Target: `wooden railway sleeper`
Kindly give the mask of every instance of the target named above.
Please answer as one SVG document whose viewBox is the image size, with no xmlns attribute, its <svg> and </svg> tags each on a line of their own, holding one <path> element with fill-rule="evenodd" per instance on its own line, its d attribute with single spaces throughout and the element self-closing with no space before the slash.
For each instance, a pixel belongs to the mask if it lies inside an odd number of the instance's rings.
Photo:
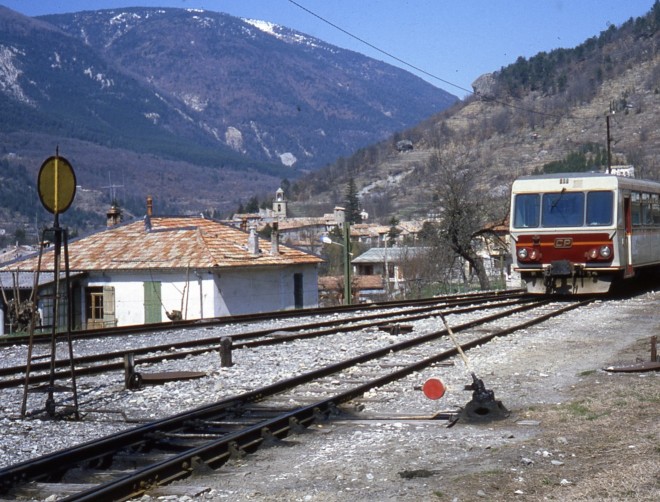
<svg viewBox="0 0 660 502">
<path fill-rule="evenodd" d="M 228 446 L 229 451 L 230 455 L 230 458 L 235 459 L 241 459 L 247 455 L 247 454 L 243 448 L 239 446 L 238 442 L 236 441 L 231 441 Z"/>
<path fill-rule="evenodd" d="M 305 428 L 299 421 L 296 417 L 290 417 L 288 421 L 289 423 L 289 429 L 293 432 L 297 434 L 299 434 L 305 431 Z"/>
</svg>

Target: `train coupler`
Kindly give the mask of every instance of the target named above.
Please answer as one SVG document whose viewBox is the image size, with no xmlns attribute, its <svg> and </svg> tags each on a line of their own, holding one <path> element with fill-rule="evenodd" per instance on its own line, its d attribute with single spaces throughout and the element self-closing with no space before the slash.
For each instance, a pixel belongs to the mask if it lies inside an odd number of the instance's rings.
<svg viewBox="0 0 660 502">
<path fill-rule="evenodd" d="M 459 419 L 470 422 L 483 422 L 503 419 L 508 417 L 510 413 L 500 401 L 495 399 L 494 391 L 486 388 L 482 380 L 477 377 L 473 372 L 471 375 L 473 380 L 471 384 L 466 386 L 464 390 L 473 390 L 472 400 L 468 402 L 461 412 Z"/>
</svg>

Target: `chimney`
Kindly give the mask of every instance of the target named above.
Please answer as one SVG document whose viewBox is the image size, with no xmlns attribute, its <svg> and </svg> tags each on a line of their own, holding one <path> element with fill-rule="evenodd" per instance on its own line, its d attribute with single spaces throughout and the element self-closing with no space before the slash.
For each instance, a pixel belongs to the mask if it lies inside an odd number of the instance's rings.
<svg viewBox="0 0 660 502">
<path fill-rule="evenodd" d="M 249 232 L 248 241 L 248 252 L 255 256 L 259 254 L 259 245 L 258 236 L 254 227 L 251 227 Z"/>
<path fill-rule="evenodd" d="M 279 232 L 278 230 L 279 226 L 277 221 L 273 222 L 271 237 L 271 255 L 275 256 L 279 255 Z"/>
<path fill-rule="evenodd" d="M 117 225 L 121 222 L 122 218 L 122 214 L 120 208 L 116 204 L 112 204 L 110 208 L 106 214 L 107 218 L 107 229 Z"/>
<path fill-rule="evenodd" d="M 146 215 L 150 218 L 153 214 L 153 200 L 152 196 L 148 195 L 146 201 L 146 211 L 147 209 Z"/>
</svg>

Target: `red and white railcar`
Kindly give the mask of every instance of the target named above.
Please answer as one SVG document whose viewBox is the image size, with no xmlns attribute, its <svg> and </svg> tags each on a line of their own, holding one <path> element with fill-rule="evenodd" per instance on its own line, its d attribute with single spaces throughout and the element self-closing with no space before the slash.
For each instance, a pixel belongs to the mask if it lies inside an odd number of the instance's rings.
<svg viewBox="0 0 660 502">
<path fill-rule="evenodd" d="M 512 184 L 510 228 L 514 269 L 519 272 L 529 292 L 577 294 L 606 293 L 615 280 L 632 277 L 642 269 L 660 264 L 660 183 L 607 174 L 581 173 L 577 174 L 557 174 L 521 177 Z"/>
</svg>

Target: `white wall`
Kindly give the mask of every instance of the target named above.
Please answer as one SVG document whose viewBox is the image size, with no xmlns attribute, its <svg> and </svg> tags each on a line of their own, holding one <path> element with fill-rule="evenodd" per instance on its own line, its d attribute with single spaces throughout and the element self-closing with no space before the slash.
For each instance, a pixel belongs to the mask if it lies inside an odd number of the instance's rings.
<svg viewBox="0 0 660 502">
<path fill-rule="evenodd" d="M 229 270 L 221 271 L 216 277 L 216 282 L 219 289 L 219 294 L 215 303 L 216 316 L 263 312 L 294 309 L 294 273 L 303 273 L 303 304 L 306 308 L 318 306 L 318 276 L 316 264 L 284 267 L 252 268 L 249 273 L 239 270 Z"/>
<path fill-rule="evenodd" d="M 90 287 L 101 286 L 113 286 L 115 291 L 115 315 L 119 326 L 141 324 L 145 322 L 144 293 L 144 282 L 161 282 L 161 292 L 160 297 L 162 321 L 169 321 L 166 313 L 175 310 L 181 310 L 184 319 L 199 319 L 201 314 L 199 280 L 193 271 L 188 274 L 179 272 L 157 272 L 147 273 L 107 272 L 101 276 L 91 275 L 86 285 Z M 203 296 L 208 295 L 209 284 L 205 284 Z M 210 274 L 206 281 L 212 281 Z M 213 309 L 209 307 L 209 313 Z"/>
<path fill-rule="evenodd" d="M 252 267 L 248 269 L 230 269 L 212 272 L 207 270 L 183 272 L 107 272 L 97 275 L 92 272 L 85 285 L 89 287 L 104 286 L 113 286 L 115 293 L 115 314 L 118 326 L 143 324 L 145 320 L 144 303 L 144 282 L 161 282 L 161 321 L 169 321 L 165 311 L 181 310 L 183 319 L 194 319 L 260 312 L 294 309 L 294 273 L 303 273 L 303 303 L 306 308 L 318 306 L 318 276 L 316 264 L 282 267 Z"/>
</svg>

